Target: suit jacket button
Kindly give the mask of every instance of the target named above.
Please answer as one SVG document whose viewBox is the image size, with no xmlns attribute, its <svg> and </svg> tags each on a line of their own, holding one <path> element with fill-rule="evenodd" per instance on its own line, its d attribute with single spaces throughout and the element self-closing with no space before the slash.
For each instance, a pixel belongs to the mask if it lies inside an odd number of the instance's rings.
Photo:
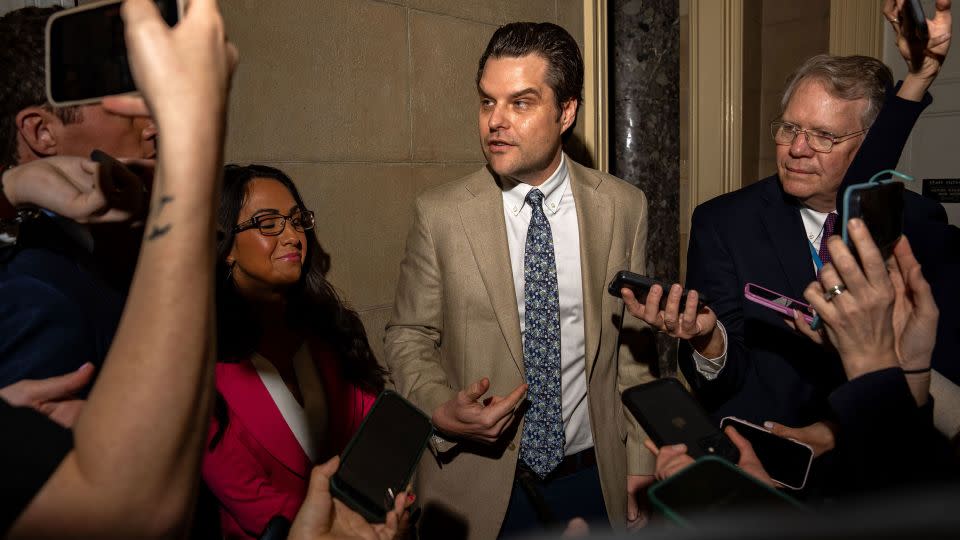
<svg viewBox="0 0 960 540">
<path fill-rule="evenodd" d="M 516 450 L 516 444 L 511 442 L 509 445 L 509 450 L 514 451 Z"/>
</svg>

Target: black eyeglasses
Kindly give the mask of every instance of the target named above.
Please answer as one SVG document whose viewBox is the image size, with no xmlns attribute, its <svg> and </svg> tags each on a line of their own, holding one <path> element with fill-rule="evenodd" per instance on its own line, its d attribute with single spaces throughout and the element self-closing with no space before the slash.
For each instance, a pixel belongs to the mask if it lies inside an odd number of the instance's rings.
<svg viewBox="0 0 960 540">
<path fill-rule="evenodd" d="M 864 133 L 868 130 L 865 129 L 837 136 L 832 134 L 815 130 L 809 130 L 803 129 L 796 125 L 788 122 L 778 121 L 771 122 L 771 134 L 774 140 L 777 145 L 791 145 L 799 134 L 803 133 L 806 137 L 808 146 L 815 151 L 821 153 L 830 153 L 834 145 Z"/>
<path fill-rule="evenodd" d="M 285 225 L 288 219 L 297 231 L 303 232 L 314 228 L 315 224 L 314 212 L 306 210 L 294 210 L 288 217 L 280 214 L 264 214 L 255 216 L 248 220 L 238 224 L 233 228 L 233 232 L 237 233 L 254 228 L 258 228 L 261 234 L 265 236 L 273 236 L 281 234 L 285 230 Z"/>
</svg>

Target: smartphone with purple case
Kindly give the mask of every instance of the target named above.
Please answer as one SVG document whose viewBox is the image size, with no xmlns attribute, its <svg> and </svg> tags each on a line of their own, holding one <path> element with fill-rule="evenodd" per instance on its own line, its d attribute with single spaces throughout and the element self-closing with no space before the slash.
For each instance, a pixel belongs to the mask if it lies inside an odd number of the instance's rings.
<svg viewBox="0 0 960 540">
<path fill-rule="evenodd" d="M 812 308 L 807 304 L 752 283 L 747 283 L 744 288 L 744 294 L 747 299 L 770 309 L 774 310 L 793 319 L 793 310 L 797 310 L 808 324 L 814 320 L 815 314 Z"/>
</svg>

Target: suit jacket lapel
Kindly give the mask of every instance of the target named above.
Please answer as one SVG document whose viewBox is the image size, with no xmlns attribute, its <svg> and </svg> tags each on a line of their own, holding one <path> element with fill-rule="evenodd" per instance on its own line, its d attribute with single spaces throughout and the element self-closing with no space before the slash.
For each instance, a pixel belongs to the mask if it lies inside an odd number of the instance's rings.
<svg viewBox="0 0 960 540">
<path fill-rule="evenodd" d="M 230 408 L 251 434 L 268 453 L 300 477 L 307 478 L 311 465 L 311 461 L 293 434 L 263 383 L 253 365 L 248 361 L 236 363 L 217 363 L 216 386 L 224 396 Z"/>
<path fill-rule="evenodd" d="M 786 277 L 792 290 L 784 293 L 802 299 L 802 293 L 808 284 L 816 278 L 808 244 L 798 206 L 779 188 L 779 180 L 775 183 L 771 183 L 772 189 L 763 194 L 767 202 L 763 207 L 761 218 L 767 234 Z"/>
<path fill-rule="evenodd" d="M 511 269 L 511 264 L 504 215 L 502 193 L 492 174 L 485 170 L 475 176 L 466 188 L 474 197 L 460 204 L 460 212 L 463 226 L 500 327 L 519 372 L 524 374 L 522 342 L 516 296 Z"/>
<path fill-rule="evenodd" d="M 615 219 L 615 205 L 606 197 L 601 194 L 598 189 L 602 181 L 601 177 L 568 159 L 571 190 L 576 204 L 579 234 L 582 276 L 586 373 L 589 381 L 599 349 L 602 327 L 602 304 L 613 232 L 613 226 Z"/>
</svg>

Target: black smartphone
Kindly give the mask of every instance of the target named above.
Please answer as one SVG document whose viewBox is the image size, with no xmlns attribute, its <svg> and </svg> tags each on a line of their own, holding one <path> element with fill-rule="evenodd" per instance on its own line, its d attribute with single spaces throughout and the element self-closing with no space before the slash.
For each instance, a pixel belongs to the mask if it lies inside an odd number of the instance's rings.
<svg viewBox="0 0 960 540">
<path fill-rule="evenodd" d="M 387 390 L 380 394 L 361 426 L 344 451 L 339 468 L 331 480 L 330 487 L 333 494 L 370 522 L 383 522 L 387 513 L 392 507 L 394 497 L 405 490 L 433 431 L 429 417 L 397 393 Z"/>
<path fill-rule="evenodd" d="M 897 181 L 891 181 L 852 185 L 845 191 L 842 231 L 842 238 L 858 261 L 860 262 L 859 254 L 848 236 L 847 223 L 850 218 L 861 218 L 870 231 L 873 239 L 885 260 L 890 256 L 896 243 L 902 235 L 904 214 L 904 183 Z"/>
<path fill-rule="evenodd" d="M 663 481 L 656 484 L 648 490 L 648 496 L 653 506 L 670 520 L 681 525 L 690 527 L 709 523 L 717 518 L 719 514 L 761 508 L 799 513 L 804 511 L 804 507 L 792 498 L 750 476 L 739 468 L 719 458 L 708 456 L 702 458 Z"/>
<path fill-rule="evenodd" d="M 923 55 L 929 39 L 929 31 L 926 18 L 920 0 L 906 0 L 902 10 L 901 30 L 908 39 L 910 46 L 912 59 L 910 60 L 915 64 L 923 61 Z"/>
<path fill-rule="evenodd" d="M 657 446 L 670 445 L 684 443 L 687 447 L 687 453 L 694 458 L 711 455 L 719 456 L 733 463 L 739 462 L 739 451 L 709 418 L 707 414 L 695 399 L 676 379 L 664 378 L 629 388 L 622 393 L 622 401 Z"/>
<path fill-rule="evenodd" d="M 128 65 L 123 23 L 120 13 L 121 0 L 108 0 L 100 2 L 94 2 L 53 14 L 48 20 L 46 30 L 46 75 L 47 97 L 51 104 L 61 107 L 96 102 L 105 96 L 129 93 L 137 90 Z M 174 26 L 180 19 L 182 12 L 181 0 L 155 0 L 162 17 L 170 26 Z"/>
<path fill-rule="evenodd" d="M 660 285 L 663 292 L 659 304 L 660 311 L 666 308 L 667 298 L 671 285 L 626 270 L 622 270 L 617 273 L 614 278 L 608 286 L 608 293 L 618 298 L 622 297 L 621 292 L 621 288 L 626 288 L 631 289 L 639 302 L 645 303 L 646 297 L 650 289 L 654 285 Z M 709 303 L 701 293 L 698 297 L 698 311 L 702 309 Z M 682 312 L 686 304 L 688 291 L 684 290 L 682 293 L 680 303 L 680 311 Z"/>
<path fill-rule="evenodd" d="M 738 433 L 750 442 L 761 463 L 771 478 L 786 487 L 797 490 L 804 487 L 814 456 L 814 450 L 808 445 L 794 440 L 781 437 L 760 426 L 735 417 L 724 417 L 721 422 L 721 430 L 725 429 L 727 425 L 732 425 Z"/>
</svg>

